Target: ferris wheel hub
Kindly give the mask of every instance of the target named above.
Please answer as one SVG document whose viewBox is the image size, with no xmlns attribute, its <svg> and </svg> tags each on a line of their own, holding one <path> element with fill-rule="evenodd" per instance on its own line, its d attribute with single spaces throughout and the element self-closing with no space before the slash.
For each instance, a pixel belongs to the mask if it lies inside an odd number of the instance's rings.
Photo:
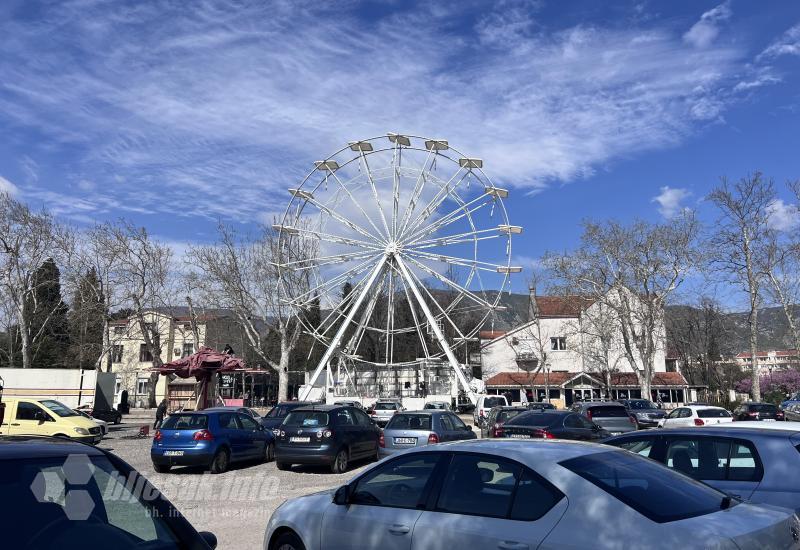
<svg viewBox="0 0 800 550">
<path fill-rule="evenodd" d="M 385 254 L 389 257 L 399 254 L 401 247 L 399 243 L 395 241 L 391 241 L 385 248 Z"/>
</svg>

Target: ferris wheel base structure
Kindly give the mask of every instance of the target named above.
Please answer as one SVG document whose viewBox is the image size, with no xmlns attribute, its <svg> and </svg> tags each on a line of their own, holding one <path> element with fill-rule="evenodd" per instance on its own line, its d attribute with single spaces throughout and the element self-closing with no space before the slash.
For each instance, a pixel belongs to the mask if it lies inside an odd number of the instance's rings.
<svg viewBox="0 0 800 550">
<path fill-rule="evenodd" d="M 384 136 L 354 142 L 319 162 L 299 186 L 289 189 L 291 198 L 280 224 L 272 225 L 279 237 L 279 276 L 281 297 L 296 310 L 300 324 L 325 350 L 299 394 L 301 401 L 323 396 L 325 401 L 362 397 L 444 400 L 464 396 L 475 404 L 481 385 L 469 380 L 455 354 L 454 345 L 463 346 L 465 353 L 490 315 L 502 309 L 499 299 L 510 283 L 508 275 L 522 271 L 511 265 L 511 237 L 522 232 L 522 228 L 510 224 L 504 203 L 510 192 L 493 184 L 483 171 L 483 160 L 462 155 L 445 140 L 390 133 Z M 324 319 L 311 322 L 307 316 L 313 301 L 328 313 Z M 493 239 L 504 243 L 504 247 L 487 247 Z M 409 348 L 409 337 L 418 342 Z"/>
</svg>

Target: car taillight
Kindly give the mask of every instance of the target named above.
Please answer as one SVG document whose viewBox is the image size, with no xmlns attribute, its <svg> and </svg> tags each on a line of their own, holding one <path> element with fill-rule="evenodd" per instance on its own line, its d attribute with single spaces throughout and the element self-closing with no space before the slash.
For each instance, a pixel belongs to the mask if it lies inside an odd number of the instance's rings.
<svg viewBox="0 0 800 550">
<path fill-rule="evenodd" d="M 383 433 L 381 433 L 379 437 L 379 442 L 378 440 L 379 447 L 384 448 L 385 448 L 385 437 Z"/>
<path fill-rule="evenodd" d="M 496 438 L 500 438 L 504 436 L 504 431 L 501 424 L 497 423 L 493 426 L 492 435 L 492 436 Z"/>
<path fill-rule="evenodd" d="M 697 426 L 702 426 L 706 423 L 702 420 L 703 419 L 698 418 L 694 419 L 694 425 Z"/>
<path fill-rule="evenodd" d="M 161 441 L 163 438 L 163 436 L 160 430 L 156 430 L 154 434 L 154 441 Z"/>
<path fill-rule="evenodd" d="M 532 437 L 539 438 L 552 439 L 556 438 L 555 437 L 552 433 L 545 429 L 537 429 L 532 432 Z"/>
<path fill-rule="evenodd" d="M 428 438 L 428 444 L 435 444 L 439 443 L 439 438 L 437 434 L 435 433 L 431 433 Z"/>
<path fill-rule="evenodd" d="M 633 416 L 629 416 L 629 421 L 630 423 L 635 425 L 636 424 L 636 420 L 635 419 Z"/>
<path fill-rule="evenodd" d="M 758 412 L 749 412 L 745 414 L 749 417 L 754 418 L 758 417 Z"/>
<path fill-rule="evenodd" d="M 193 440 L 198 441 L 210 441 L 214 439 L 213 435 L 207 430 L 201 430 L 196 432 L 195 432 L 193 436 Z"/>
<path fill-rule="evenodd" d="M 783 419 L 784 417 L 784 413 L 781 411 L 777 411 L 775 415 L 776 419 Z"/>
<path fill-rule="evenodd" d="M 591 410 L 587 410 L 586 415 L 586 416 L 590 421 L 592 418 L 592 412 Z"/>
</svg>

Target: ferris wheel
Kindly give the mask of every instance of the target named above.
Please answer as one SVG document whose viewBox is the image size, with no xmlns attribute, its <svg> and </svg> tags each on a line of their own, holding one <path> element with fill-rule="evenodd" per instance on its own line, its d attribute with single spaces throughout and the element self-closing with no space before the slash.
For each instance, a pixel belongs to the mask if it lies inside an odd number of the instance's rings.
<svg viewBox="0 0 800 550">
<path fill-rule="evenodd" d="M 280 222 L 273 225 L 279 244 L 279 289 L 287 304 L 294 309 L 303 328 L 324 349 L 308 385 L 301 391 L 300 399 L 307 399 L 312 387 L 332 361 L 389 369 L 434 361 L 449 363 L 461 388 L 474 400 L 474 394 L 455 354 L 475 337 L 488 318 L 501 309 L 501 293 L 508 290 L 511 274 L 522 271 L 511 264 L 511 238 L 523 229 L 510 223 L 504 202 L 509 191 L 495 186 L 483 171 L 483 160 L 465 156 L 450 146 L 447 140 L 389 133 L 384 136 L 353 142 L 316 164 L 299 186 L 288 190 L 292 196 Z M 305 284 L 297 285 L 298 273 Z"/>
</svg>

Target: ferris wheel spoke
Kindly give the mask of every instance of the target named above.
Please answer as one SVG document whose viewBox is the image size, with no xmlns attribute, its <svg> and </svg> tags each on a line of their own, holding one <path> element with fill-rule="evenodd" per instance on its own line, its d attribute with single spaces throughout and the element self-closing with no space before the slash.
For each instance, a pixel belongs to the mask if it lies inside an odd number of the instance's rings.
<svg viewBox="0 0 800 550">
<path fill-rule="evenodd" d="M 457 234 L 449 235 L 420 241 L 416 241 L 405 246 L 410 246 L 415 248 L 430 244 L 434 246 L 445 246 L 450 243 L 450 240 L 455 239 L 462 239 L 466 238 L 470 241 L 472 241 L 474 236 L 482 234 L 494 232 L 497 233 L 499 232 L 498 228 L 490 228 L 486 229 L 469 231 Z M 458 242 L 463 242 L 459 240 Z"/>
<path fill-rule="evenodd" d="M 320 294 L 322 290 L 343 282 L 354 276 L 364 272 L 370 267 L 377 258 L 382 258 L 384 254 L 380 254 L 371 257 L 354 267 L 334 277 L 323 282 L 298 296 L 289 303 L 302 308 L 309 302 L 298 301 L 298 299 L 304 298 L 315 293 Z"/>
<path fill-rule="evenodd" d="M 345 347 L 345 351 L 350 350 L 351 353 L 356 354 L 364 335 L 366 329 L 369 323 L 379 298 L 381 289 L 386 279 L 386 273 L 384 272 L 380 283 L 374 287 L 367 303 L 362 312 L 358 323 L 353 334 Z"/>
<path fill-rule="evenodd" d="M 319 327 L 321 329 L 325 327 L 321 332 L 318 332 L 319 336 L 324 337 L 327 332 L 333 327 L 336 326 L 338 320 L 345 317 L 348 306 L 356 297 L 360 289 L 366 283 L 366 278 L 363 278 L 353 285 L 349 293 L 343 296 L 337 307 L 331 309 L 330 313 L 320 322 Z"/>
<path fill-rule="evenodd" d="M 430 241 L 428 244 L 420 245 L 412 245 L 406 248 L 406 250 L 416 251 L 425 249 L 434 248 L 440 246 L 446 246 L 464 243 L 476 243 L 477 241 L 492 240 L 502 237 L 502 235 L 487 235 L 489 236 L 477 237 L 478 236 L 470 237 L 465 237 L 457 239 L 441 240 Z"/>
<path fill-rule="evenodd" d="M 424 187 L 424 176 L 428 163 L 431 158 L 435 158 L 435 149 L 431 148 L 423 163 L 422 168 L 416 180 L 409 202 L 404 210 L 403 217 L 399 225 L 398 230 L 395 234 L 395 238 L 403 233 L 407 222 L 410 218 L 416 205 L 416 202 L 419 198 Z"/>
<path fill-rule="evenodd" d="M 406 256 L 408 260 L 423 270 L 452 288 L 463 293 L 477 303 L 491 309 L 495 307 L 494 305 L 481 298 L 469 290 L 446 277 L 445 277 L 427 266 L 423 263 L 410 256 Z"/>
<path fill-rule="evenodd" d="M 393 259 L 390 259 L 388 273 L 388 286 L 387 309 L 385 351 L 384 356 L 387 366 L 393 358 L 394 336 L 394 272 L 392 268 Z"/>
<path fill-rule="evenodd" d="M 418 287 L 423 289 L 432 302 L 436 305 L 437 309 L 441 312 L 443 316 L 449 323 L 453 328 L 459 337 L 463 338 L 464 336 L 458 326 L 454 322 L 447 314 L 436 299 L 429 290 L 415 274 L 410 270 L 408 270 L 408 274 L 413 278 L 415 283 Z"/>
<path fill-rule="evenodd" d="M 310 259 L 304 259 L 292 261 L 277 265 L 282 268 L 305 269 L 309 269 L 327 265 L 332 265 L 360 259 L 370 256 L 377 255 L 375 250 L 346 253 Z"/>
<path fill-rule="evenodd" d="M 461 202 L 458 207 L 444 215 L 428 225 L 419 224 L 414 232 L 404 236 L 404 242 L 412 241 L 426 236 L 441 228 L 449 225 L 462 218 L 467 217 L 489 204 L 492 204 L 494 200 L 490 195 L 483 194 L 467 202 Z M 473 207 L 477 202 L 477 206 Z"/>
<path fill-rule="evenodd" d="M 392 235 L 390 230 L 382 207 L 378 195 L 374 180 L 364 151 L 360 149 L 360 155 L 363 162 L 372 193 L 374 201 L 383 225 L 385 229 L 387 239 L 391 239 Z"/>
<path fill-rule="evenodd" d="M 392 231 L 391 233 L 392 239 L 395 239 L 397 234 L 398 225 L 399 195 L 400 167 L 402 160 L 402 149 L 399 143 L 396 142 L 393 152 L 392 163 L 392 175 L 393 197 L 392 222 Z"/>
<path fill-rule="evenodd" d="M 367 213 L 363 207 L 356 199 L 352 193 L 347 187 L 343 181 L 333 172 L 332 174 L 333 176 L 339 184 L 340 188 L 347 194 L 351 201 L 366 219 L 371 226 L 375 231 L 377 235 L 382 235 L 382 233 L 372 219 Z M 381 211 L 381 217 L 383 217 L 383 213 Z"/>
<path fill-rule="evenodd" d="M 317 200 L 312 196 L 308 194 L 303 197 L 306 202 L 315 206 L 320 210 L 332 218 L 344 224 L 348 227 L 360 234 L 366 237 L 377 244 L 381 244 L 382 241 L 359 225 L 349 220 L 345 217 Z"/>
<path fill-rule="evenodd" d="M 450 185 L 457 175 L 461 172 L 462 168 L 459 169 L 437 192 L 431 200 L 426 206 L 406 227 L 406 229 L 416 227 L 418 227 L 433 215 L 441 204 L 452 194 L 459 185 L 463 179 L 469 175 L 471 171 L 466 171 L 451 189 Z"/>
<path fill-rule="evenodd" d="M 280 232 L 285 232 L 289 237 L 297 234 L 306 233 L 312 235 L 322 241 L 338 244 L 343 244 L 356 247 L 367 248 L 377 251 L 383 251 L 385 247 L 375 243 L 367 242 L 356 239 L 331 234 L 303 227 L 297 227 L 278 224 L 273 224 L 273 229 Z"/>
<path fill-rule="evenodd" d="M 500 273 L 509 266 L 503 265 L 471 259 L 432 253 L 416 250 L 406 250 L 406 253 L 420 259 L 420 257 L 430 260 L 458 266 L 474 268 L 494 273 Z"/>
<path fill-rule="evenodd" d="M 408 286 L 400 271 L 396 267 L 392 266 L 393 271 L 398 274 L 398 278 L 401 282 L 408 305 L 412 316 L 414 327 L 419 337 L 422 348 L 426 359 L 430 359 L 430 354 L 427 345 L 426 339 L 424 335 L 421 331 L 421 327 L 416 310 L 415 302 L 413 301 L 409 292 Z"/>
</svg>

